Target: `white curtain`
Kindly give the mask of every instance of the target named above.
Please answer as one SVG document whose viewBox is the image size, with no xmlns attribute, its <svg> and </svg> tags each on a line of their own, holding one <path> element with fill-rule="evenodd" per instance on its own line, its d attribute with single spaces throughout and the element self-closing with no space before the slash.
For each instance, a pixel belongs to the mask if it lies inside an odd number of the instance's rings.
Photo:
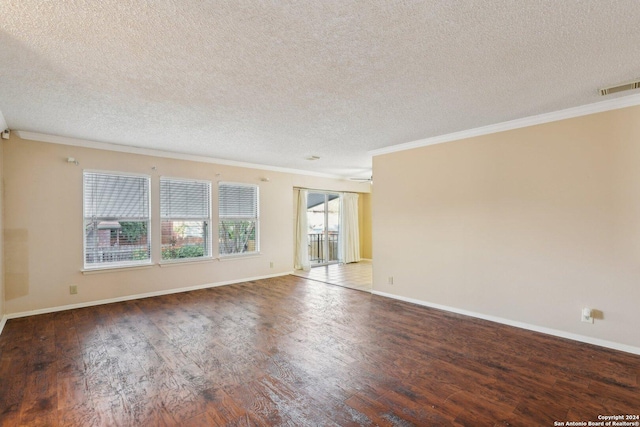
<svg viewBox="0 0 640 427">
<path fill-rule="evenodd" d="M 294 267 L 295 269 L 309 271 L 310 269 L 310 263 L 308 249 L 309 242 L 308 241 L 307 201 L 308 191 L 306 190 L 300 189 L 298 193 L 296 223 L 296 241 Z"/>
<path fill-rule="evenodd" d="M 360 255 L 359 229 L 358 218 L 358 194 L 352 193 L 344 193 L 342 197 L 340 246 L 340 258 L 341 262 L 346 263 L 358 262 L 361 260 Z"/>
</svg>

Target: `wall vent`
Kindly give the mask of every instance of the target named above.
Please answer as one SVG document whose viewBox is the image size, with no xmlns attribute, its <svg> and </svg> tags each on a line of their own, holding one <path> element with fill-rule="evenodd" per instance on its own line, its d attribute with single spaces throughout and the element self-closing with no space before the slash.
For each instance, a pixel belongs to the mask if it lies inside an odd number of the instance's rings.
<svg viewBox="0 0 640 427">
<path fill-rule="evenodd" d="M 599 89 L 600 94 L 602 96 L 623 91 L 631 90 L 640 88 L 640 80 L 626 83 L 614 86 Z"/>
</svg>

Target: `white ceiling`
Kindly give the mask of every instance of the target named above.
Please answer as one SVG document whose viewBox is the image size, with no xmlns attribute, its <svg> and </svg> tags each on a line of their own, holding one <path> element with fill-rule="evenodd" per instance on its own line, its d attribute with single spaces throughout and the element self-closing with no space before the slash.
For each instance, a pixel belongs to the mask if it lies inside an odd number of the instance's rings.
<svg viewBox="0 0 640 427">
<path fill-rule="evenodd" d="M 565 0 L 561 1 L 382 1 L 362 0 L 205 2 L 196 0 L 153 1 L 93 0 L 60 1 L 8 0 L 0 1 L 0 109 L 12 129 L 348 176 L 367 176 L 371 166 L 370 150 L 601 101 L 597 88 L 640 78 L 640 0 L 592 1 Z M 322 157 L 313 163 L 304 159 L 312 154 Z"/>
</svg>

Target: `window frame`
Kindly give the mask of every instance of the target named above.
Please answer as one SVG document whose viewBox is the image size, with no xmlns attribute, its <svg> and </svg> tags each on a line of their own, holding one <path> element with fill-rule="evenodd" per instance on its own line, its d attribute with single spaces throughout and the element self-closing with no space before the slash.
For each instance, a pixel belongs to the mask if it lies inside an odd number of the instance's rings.
<svg viewBox="0 0 640 427">
<path fill-rule="evenodd" d="M 226 181 L 218 181 L 218 219 L 217 224 L 218 228 L 217 233 L 217 241 L 218 255 L 220 259 L 226 259 L 242 257 L 248 257 L 260 255 L 261 242 L 260 233 L 260 186 L 257 184 Z M 241 217 L 222 216 L 220 212 L 221 204 L 221 200 L 220 198 L 222 193 L 220 189 L 222 185 L 255 188 L 255 210 L 256 216 L 249 219 L 255 221 L 254 233 L 255 235 L 255 246 L 253 251 L 229 253 L 222 253 L 220 250 L 220 237 L 221 223 L 223 219 L 238 220 L 246 220 L 249 218 Z"/>
<path fill-rule="evenodd" d="M 145 267 L 153 265 L 152 244 L 152 234 L 151 230 L 152 226 L 151 181 L 151 175 L 118 171 L 93 170 L 87 169 L 82 171 L 82 227 L 83 253 L 83 267 L 81 271 L 115 270 L 120 269 Z M 122 221 L 125 222 L 142 222 L 147 224 L 146 235 L 147 235 L 148 259 L 138 261 L 110 262 L 91 264 L 87 264 L 87 244 L 86 223 L 87 217 L 85 196 L 87 188 L 87 175 L 108 175 L 122 177 L 144 178 L 146 182 L 147 196 L 146 204 L 148 214 L 145 221 Z M 114 220 L 110 217 L 95 217 L 99 218 Z"/>
<path fill-rule="evenodd" d="M 208 180 L 202 180 L 179 177 L 161 176 L 158 181 L 159 197 L 159 204 L 160 228 L 159 232 L 160 242 L 160 257 L 159 264 L 192 263 L 202 261 L 211 261 L 213 258 L 213 242 L 212 227 L 213 223 L 212 210 L 212 182 Z M 207 218 L 208 225 L 206 235 L 207 240 L 208 253 L 201 257 L 197 257 L 166 259 L 162 258 L 162 223 L 167 220 L 170 220 L 171 218 L 164 218 L 162 214 L 162 180 L 202 183 L 207 184 L 209 188 L 208 213 L 208 220 Z M 175 220 L 187 222 L 193 219 L 177 218 L 173 218 Z"/>
</svg>

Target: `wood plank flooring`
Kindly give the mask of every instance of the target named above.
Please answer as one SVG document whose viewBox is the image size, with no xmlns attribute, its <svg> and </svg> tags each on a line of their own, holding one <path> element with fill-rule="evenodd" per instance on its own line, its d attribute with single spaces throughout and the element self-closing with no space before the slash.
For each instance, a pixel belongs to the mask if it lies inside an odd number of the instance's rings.
<svg viewBox="0 0 640 427">
<path fill-rule="evenodd" d="M 598 421 L 598 415 L 640 414 L 640 357 L 435 310 L 293 276 L 279 278 L 18 319 L 9 320 L 0 338 L 0 426 L 219 426 L 276 425 L 299 426 L 416 425 L 515 426 L 553 426 L 555 421 Z"/>
</svg>

